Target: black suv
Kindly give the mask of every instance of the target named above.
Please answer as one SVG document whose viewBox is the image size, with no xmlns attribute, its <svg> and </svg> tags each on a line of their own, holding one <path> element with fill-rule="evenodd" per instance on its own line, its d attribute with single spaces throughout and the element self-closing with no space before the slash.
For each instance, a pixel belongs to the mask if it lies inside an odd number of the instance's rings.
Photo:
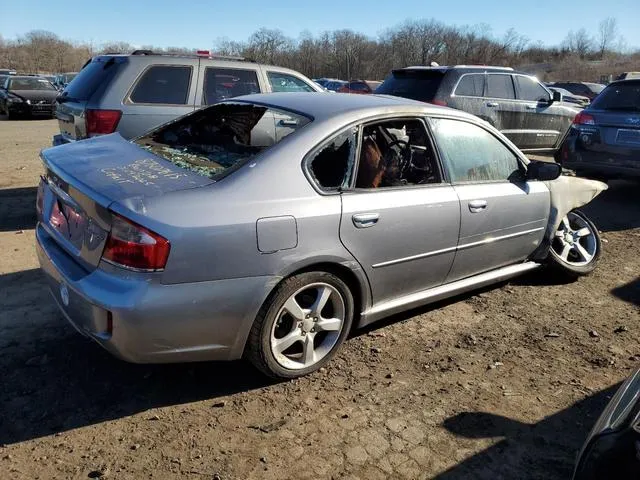
<svg viewBox="0 0 640 480">
<path fill-rule="evenodd" d="M 523 151 L 551 153 L 558 149 L 573 120 L 581 109 L 560 101 L 560 94 L 555 94 L 550 91 L 534 77 L 506 67 L 468 66 L 453 66 L 425 67 L 419 66 L 394 70 L 374 93 L 393 95 L 450 107 L 462 110 L 480 117 L 498 129 Z"/>
</svg>

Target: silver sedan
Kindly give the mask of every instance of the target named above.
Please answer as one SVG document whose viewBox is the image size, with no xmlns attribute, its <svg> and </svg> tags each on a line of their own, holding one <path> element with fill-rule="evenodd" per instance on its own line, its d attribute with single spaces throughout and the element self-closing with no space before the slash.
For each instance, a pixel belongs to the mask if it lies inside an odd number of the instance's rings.
<svg viewBox="0 0 640 480">
<path fill-rule="evenodd" d="M 116 133 L 42 151 L 45 173 L 38 188 L 37 252 L 55 302 L 76 329 L 122 359 L 134 362 L 175 362 L 247 358 L 268 375 L 285 379 L 307 374 L 328 362 L 351 331 L 392 314 L 547 266 L 574 277 L 593 271 L 600 255 L 599 232 L 578 208 L 607 187 L 603 183 L 562 176 L 558 164 L 529 161 L 510 141 L 482 120 L 459 111 L 393 97 L 289 93 L 241 97 L 203 109 L 167 124 L 129 143 Z"/>
</svg>

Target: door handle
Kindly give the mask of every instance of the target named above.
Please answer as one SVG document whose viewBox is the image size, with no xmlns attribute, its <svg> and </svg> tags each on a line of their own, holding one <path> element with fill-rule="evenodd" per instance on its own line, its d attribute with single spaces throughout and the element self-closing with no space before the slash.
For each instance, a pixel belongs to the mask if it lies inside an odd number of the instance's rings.
<svg viewBox="0 0 640 480">
<path fill-rule="evenodd" d="M 486 105 L 488 107 L 498 107 L 499 105 L 499 103 L 495 102 L 487 102 Z"/>
<path fill-rule="evenodd" d="M 296 127 L 298 124 L 299 123 L 295 120 L 286 120 L 284 119 L 279 121 L 279 125 L 281 126 L 288 127 Z"/>
<path fill-rule="evenodd" d="M 526 109 L 533 110 L 537 109 L 537 105 L 526 104 Z"/>
<path fill-rule="evenodd" d="M 486 209 L 487 205 L 487 201 L 485 200 L 471 200 L 468 205 L 470 212 L 475 213 L 481 212 L 482 211 Z"/>
<path fill-rule="evenodd" d="M 356 228 L 366 228 L 374 226 L 378 222 L 379 218 L 379 213 L 364 213 L 362 214 L 357 214 L 353 215 L 352 220 Z"/>
</svg>

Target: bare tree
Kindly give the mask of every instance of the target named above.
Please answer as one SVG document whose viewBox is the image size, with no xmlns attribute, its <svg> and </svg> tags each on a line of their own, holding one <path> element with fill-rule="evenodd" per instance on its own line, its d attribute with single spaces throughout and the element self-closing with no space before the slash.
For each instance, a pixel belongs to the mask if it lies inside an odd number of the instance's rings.
<svg viewBox="0 0 640 480">
<path fill-rule="evenodd" d="M 618 37 L 618 31 L 617 20 L 612 17 L 608 17 L 599 22 L 598 41 L 600 53 L 600 58 L 604 60 L 605 53 L 610 50 L 616 42 Z"/>
<path fill-rule="evenodd" d="M 583 60 L 593 49 L 594 41 L 585 28 L 582 28 L 577 31 L 570 31 L 565 39 L 564 44 L 569 51 L 577 55 Z"/>
</svg>

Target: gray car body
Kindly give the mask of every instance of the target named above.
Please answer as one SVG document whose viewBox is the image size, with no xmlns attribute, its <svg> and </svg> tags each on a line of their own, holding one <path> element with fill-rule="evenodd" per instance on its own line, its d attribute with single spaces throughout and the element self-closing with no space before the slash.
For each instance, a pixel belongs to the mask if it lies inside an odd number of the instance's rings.
<svg viewBox="0 0 640 480">
<path fill-rule="evenodd" d="M 150 185 L 113 176 L 144 154 L 136 145 L 123 141 L 117 134 L 44 150 L 42 156 L 50 180 L 43 186 L 44 208 L 37 227 L 37 252 L 57 305 L 76 328 L 119 357 L 133 362 L 163 362 L 236 359 L 242 356 L 248 334 L 259 310 L 282 279 L 300 271 L 327 270 L 342 276 L 355 297 L 358 327 L 386 316 L 524 273 L 539 266 L 536 257 L 565 213 L 596 196 L 606 186 L 601 183 L 566 177 L 550 182 L 491 182 L 455 186 L 448 182 L 414 187 L 325 193 L 315 185 L 306 171 L 305 160 L 319 144 L 347 127 L 379 119 L 437 117 L 458 119 L 481 126 L 510 148 L 525 168 L 529 161 L 504 136 L 483 121 L 463 112 L 392 97 L 351 95 L 277 94 L 240 97 L 237 101 L 264 104 L 309 115 L 314 120 L 216 184 L 203 177 L 177 181 L 168 165 L 161 179 Z M 164 236 L 171 242 L 171 253 L 164 271 L 150 273 L 129 271 L 100 260 L 111 210 Z M 76 247 L 60 239 L 45 220 L 56 198 L 69 198 L 92 219 L 91 243 L 86 232 Z M 372 228 L 357 228 L 357 216 L 378 213 L 380 221 Z M 484 197 L 490 207 L 480 215 L 472 213 L 466 203 Z M 113 324 L 112 333 L 107 327 L 109 315 Z M 138 179 L 145 172 L 137 168 Z"/>
<path fill-rule="evenodd" d="M 115 54 L 96 57 L 92 61 L 114 62 L 115 72 L 111 75 L 106 75 L 106 80 L 97 86 L 86 99 L 66 101 L 60 102 L 56 114 L 59 122 L 60 134 L 54 136 L 53 146 L 87 138 L 85 114 L 87 109 L 102 110 L 119 110 L 123 113 L 115 131 L 127 139 L 134 138 L 166 122 L 204 107 L 203 88 L 206 68 L 233 69 L 248 71 L 256 73 L 261 93 L 270 93 L 272 89 L 267 74 L 271 72 L 287 74 L 307 84 L 311 90 L 321 92 L 325 90 L 300 73 L 290 69 L 245 61 L 194 56 L 172 55 L 125 55 Z M 186 103 L 182 105 L 133 103 L 131 95 L 137 83 L 148 69 L 154 66 L 163 66 L 190 67 L 191 74 Z M 81 74 L 74 82 L 82 81 Z"/>
</svg>

